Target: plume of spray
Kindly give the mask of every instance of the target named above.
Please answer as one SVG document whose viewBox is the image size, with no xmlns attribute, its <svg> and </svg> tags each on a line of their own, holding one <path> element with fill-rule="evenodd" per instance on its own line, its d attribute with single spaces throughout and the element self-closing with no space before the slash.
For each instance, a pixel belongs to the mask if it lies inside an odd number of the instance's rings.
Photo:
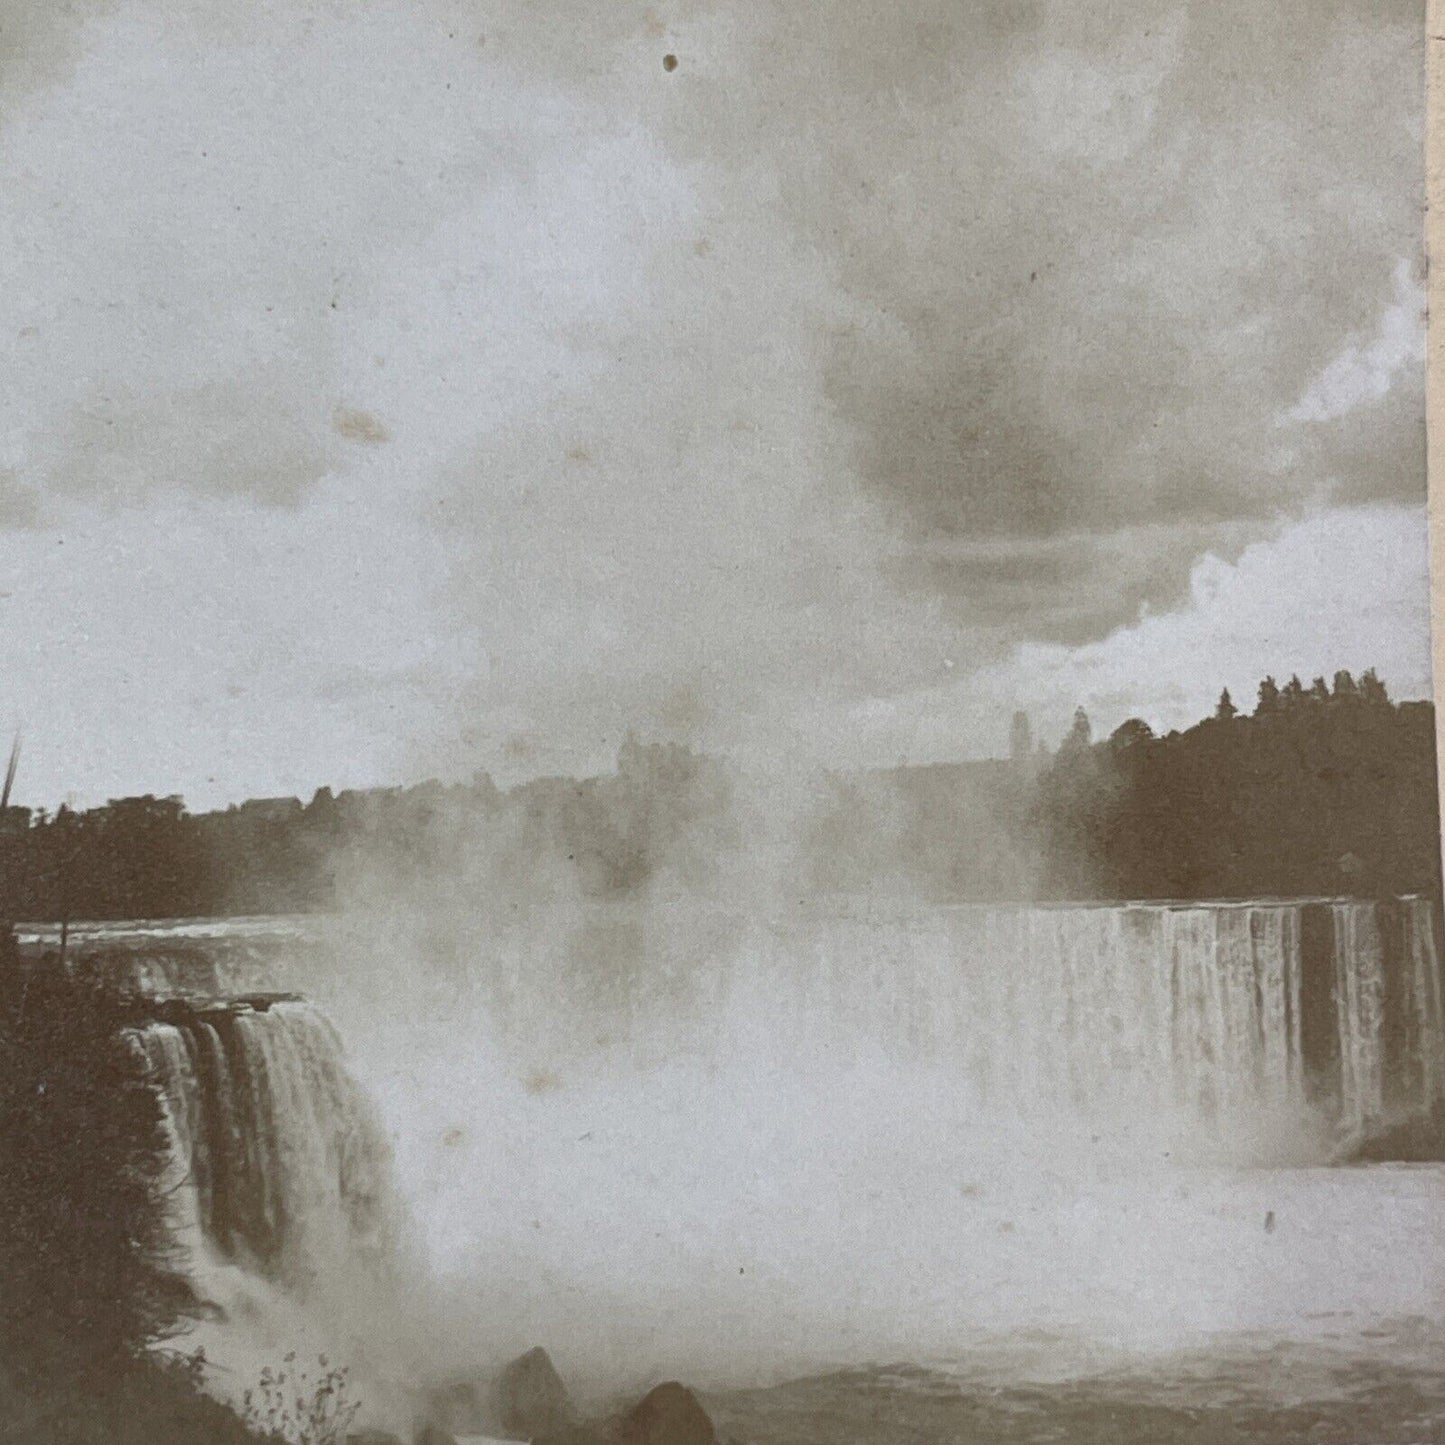
<svg viewBox="0 0 1445 1445">
<path fill-rule="evenodd" d="M 891 886 L 840 900 L 830 834 L 838 817 L 825 780 L 725 777 L 662 754 L 633 758 L 617 779 L 549 784 L 487 799 L 442 798 L 400 844 L 381 826 L 335 862 L 348 905 L 299 963 L 298 984 L 327 1004 L 392 1132 L 400 1178 L 426 1259 L 412 1320 L 431 1316 L 413 1357 L 420 1372 L 472 1375 L 533 1344 L 546 1343 L 572 1379 L 600 1391 L 679 1373 L 703 1383 L 754 1380 L 853 1359 L 954 1357 L 983 1340 L 1049 1330 L 1094 1347 L 1177 1343 L 1359 1298 L 1407 1311 L 1427 1284 L 1365 1253 L 1325 1264 L 1318 1252 L 1350 1213 L 1346 1193 L 1329 1193 L 1310 1231 L 1285 1243 L 1259 1233 L 1281 1176 L 1241 1174 L 1220 1164 L 1308 1161 L 1321 1146 L 1297 1100 L 1240 1101 L 1221 1126 L 1221 1101 L 1176 1096 L 1161 1085 L 1169 1061 L 1136 965 L 1159 950 L 1122 934 L 1109 913 L 936 908 Z M 868 826 L 903 831 L 903 803 L 881 790 Z M 958 848 L 1001 846 L 982 820 Z"/>
</svg>

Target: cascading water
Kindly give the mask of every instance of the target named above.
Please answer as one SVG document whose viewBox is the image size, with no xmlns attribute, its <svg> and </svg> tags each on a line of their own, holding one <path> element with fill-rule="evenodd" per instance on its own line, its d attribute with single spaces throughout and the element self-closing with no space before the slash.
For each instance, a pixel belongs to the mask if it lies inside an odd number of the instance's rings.
<svg viewBox="0 0 1445 1445">
<path fill-rule="evenodd" d="M 161 951 L 145 940 L 113 966 L 157 1003 L 142 1036 L 173 1127 L 177 1219 L 198 1260 L 308 1303 L 387 1264 L 398 1227 L 387 1147 L 438 1276 L 454 1288 L 450 1332 L 471 1360 L 545 1341 L 606 1377 L 644 1353 L 677 1369 L 951 1349 L 973 1328 L 1136 1329 L 1149 1336 L 1211 1318 L 1241 1329 L 1264 1309 L 1329 1310 L 1346 1290 L 1406 1314 L 1428 1281 L 1394 1278 L 1378 1258 L 1333 1270 L 1258 1231 L 1278 1185 L 1235 1170 L 1213 1195 L 1179 1164 L 1324 1161 L 1342 1140 L 1445 1100 L 1445 1025 L 1434 917 L 1426 899 L 942 909 L 891 916 L 812 909 L 763 917 L 687 906 L 580 910 L 559 927 L 457 925 L 441 948 L 420 927 L 388 938 L 368 919 L 285 938 L 273 963 L 339 1021 L 362 1082 L 347 1073 L 334 1029 L 312 1003 L 249 992 L 267 981 L 253 951 L 240 969 L 217 968 L 209 942 Z M 1317 1240 L 1352 1226 L 1335 1184 L 1314 1198 Z M 407 1009 L 394 1007 L 398 969 L 407 977 Z"/>
<path fill-rule="evenodd" d="M 898 916 L 807 913 L 763 920 L 681 917 L 670 935 L 654 922 L 608 928 L 586 919 L 574 933 L 539 943 L 525 931 L 489 938 L 461 996 L 478 998 L 493 1045 L 546 1072 L 537 1041 L 580 1049 L 600 1062 L 626 1055 L 638 1069 L 685 1053 L 714 1059 L 761 1053 L 776 1062 L 813 1052 L 834 1061 L 865 1058 L 945 1069 L 956 1091 L 989 1112 L 1090 1119 L 1125 1106 L 1161 1109 L 1224 1138 L 1251 1120 L 1312 1115 L 1349 1133 L 1368 1129 L 1394 1113 L 1428 1110 L 1445 1096 L 1445 1031 L 1434 923 L 1428 899 L 1307 901 L 1035 907 L 956 907 Z"/>
<path fill-rule="evenodd" d="M 325 1271 L 361 1267 L 380 1272 L 388 1266 L 396 1226 L 389 1149 L 367 1101 L 345 1067 L 335 1029 L 312 1006 L 298 1001 L 278 1001 L 261 1008 L 244 1006 L 197 1010 L 192 1018 L 148 1024 L 141 1036 L 166 1100 L 181 1215 L 206 1250 L 253 1269 L 302 1295 Z"/>
</svg>

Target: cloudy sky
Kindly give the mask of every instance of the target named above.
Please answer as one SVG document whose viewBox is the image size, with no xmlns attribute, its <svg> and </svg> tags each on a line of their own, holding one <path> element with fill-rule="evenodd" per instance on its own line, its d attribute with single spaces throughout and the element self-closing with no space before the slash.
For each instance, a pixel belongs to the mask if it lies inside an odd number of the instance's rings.
<svg viewBox="0 0 1445 1445">
<path fill-rule="evenodd" d="M 487 769 L 502 779 L 606 768 L 626 726 L 748 756 L 887 763 L 1000 752 L 1016 705 L 1055 737 L 1080 701 L 1103 729 L 1136 712 L 1165 727 L 1194 720 L 1226 684 L 1250 699 L 1258 676 L 1377 666 L 1402 696 L 1428 689 L 1423 462 L 1422 13 L 1416 0 L 1118 0 L 954 0 L 624 4 L 571 0 L 10 0 L 0 19 L 0 706 L 26 725 L 25 800 L 182 790 L 193 803 Z"/>
</svg>

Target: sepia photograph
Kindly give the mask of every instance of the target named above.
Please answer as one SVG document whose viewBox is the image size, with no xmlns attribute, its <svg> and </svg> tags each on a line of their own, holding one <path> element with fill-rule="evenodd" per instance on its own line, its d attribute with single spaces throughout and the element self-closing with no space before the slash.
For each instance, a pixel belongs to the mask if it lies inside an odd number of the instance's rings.
<svg viewBox="0 0 1445 1445">
<path fill-rule="evenodd" d="M 0 957 L 0 1445 L 1445 1445 L 1445 954 L 1427 490 L 1427 71 L 1445 51 L 1421 0 L 124 0 L 0 0 Z"/>
</svg>

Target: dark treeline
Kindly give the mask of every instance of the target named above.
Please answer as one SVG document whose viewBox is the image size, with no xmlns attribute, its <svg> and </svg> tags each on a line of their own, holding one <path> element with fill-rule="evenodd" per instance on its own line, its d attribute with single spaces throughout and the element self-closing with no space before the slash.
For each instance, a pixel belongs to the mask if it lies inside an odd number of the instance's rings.
<svg viewBox="0 0 1445 1445">
<path fill-rule="evenodd" d="M 1393 705 L 1372 671 L 1358 681 L 1344 671 L 1305 688 L 1294 677 L 1281 689 L 1269 677 L 1261 684 L 1252 716 L 1243 716 L 1225 691 L 1214 716 L 1183 733 L 1156 739 L 1142 721 L 1127 722 L 1100 746 L 1061 748 L 1042 795 L 1046 882 L 1054 894 L 1181 898 L 1315 894 L 1438 893 L 1440 886 L 1440 839 L 1433 707 L 1425 702 Z"/>
<path fill-rule="evenodd" d="M 891 866 L 936 900 L 1182 899 L 1312 895 L 1437 894 L 1440 889 L 1440 843 L 1433 705 L 1423 701 L 1395 704 L 1372 671 L 1358 680 L 1342 671 L 1330 682 L 1262 681 L 1252 716 L 1244 714 L 1225 690 L 1213 716 L 1186 730 L 1161 736 L 1135 717 L 1098 742 L 1082 709 L 1053 757 L 1030 750 L 1025 719 L 1015 720 L 1014 757 L 1008 762 L 898 769 L 885 774 L 834 780 L 835 805 L 814 830 L 834 884 L 852 889 Z"/>
<path fill-rule="evenodd" d="M 796 789 L 786 804 L 729 765 L 674 745 L 624 743 L 616 773 L 588 779 L 540 779 L 503 791 L 482 774 L 469 784 L 417 786 L 248 802 L 221 812 L 190 816 L 179 798 L 127 798 L 84 812 L 10 810 L 0 834 L 0 859 L 12 916 L 32 919 L 143 918 L 320 910 L 356 899 L 358 878 L 454 877 L 477 897 L 539 902 L 565 891 L 600 898 L 630 896 L 663 879 L 688 889 L 723 893 L 740 878 L 739 859 L 783 889 L 811 893 L 900 892 L 936 900 L 1171 898 L 1438 892 L 1439 854 L 1433 707 L 1425 702 L 1393 703 L 1373 672 L 1357 680 L 1342 671 L 1330 682 L 1264 681 L 1248 716 L 1224 693 L 1213 717 L 1161 737 L 1137 717 L 1096 742 L 1083 710 L 1053 756 L 1032 746 L 1026 718 L 1015 719 L 1012 759 L 821 775 Z"/>
<path fill-rule="evenodd" d="M 724 765 L 675 745 L 641 745 L 630 739 L 622 746 L 617 773 L 583 780 L 544 778 L 501 792 L 484 773 L 467 784 L 423 783 L 412 787 L 340 792 L 322 787 L 306 805 L 294 798 L 252 800 L 225 810 L 192 816 L 178 796 L 123 798 L 83 811 L 32 812 L 12 807 L 0 824 L 0 877 L 11 918 L 32 920 L 161 918 L 322 911 L 354 898 L 358 878 L 374 877 L 377 867 L 399 889 L 412 878 L 466 871 L 512 896 L 543 897 L 563 889 L 601 897 L 635 892 L 664 869 L 688 886 L 703 886 L 712 860 L 740 843 L 732 811 L 733 779 Z"/>
</svg>

